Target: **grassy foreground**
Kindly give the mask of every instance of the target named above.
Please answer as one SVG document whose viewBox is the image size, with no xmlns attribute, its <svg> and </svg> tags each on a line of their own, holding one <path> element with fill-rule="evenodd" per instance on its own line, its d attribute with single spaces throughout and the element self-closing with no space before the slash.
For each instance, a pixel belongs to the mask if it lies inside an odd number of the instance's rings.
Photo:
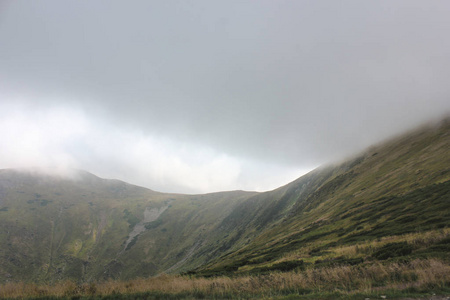
<svg viewBox="0 0 450 300">
<path fill-rule="evenodd" d="M 172 275 L 164 275 L 152 278 L 127 281 L 111 281 L 78 285 L 71 281 L 58 282 L 52 285 L 41 285 L 21 283 L 6 283 L 0 287 L 0 298 L 13 299 L 167 299 L 328 299 L 361 299 L 362 296 L 379 298 L 383 295 L 390 297 L 423 296 L 433 294 L 450 294 L 450 264 L 438 259 L 416 259 L 408 262 L 392 262 L 384 263 L 377 261 L 371 263 L 355 266 L 348 265 L 306 269 L 302 271 L 298 270 L 289 272 L 275 272 L 264 275 L 229 277 L 215 277 L 209 278 Z"/>
<path fill-rule="evenodd" d="M 51 284 L 42 284 L 19 282 L 10 282 L 0 285 L 0 299 L 362 299 L 369 298 L 373 299 L 392 298 L 410 298 L 425 297 L 433 295 L 450 295 L 450 259 L 447 244 L 450 239 L 450 228 L 385 237 L 376 241 L 367 241 L 348 246 L 341 246 L 319 255 L 309 255 L 303 252 L 293 253 L 264 268 L 249 270 L 244 266 L 237 271 L 227 273 L 184 275 L 161 275 L 156 277 L 142 278 L 126 281 L 113 280 L 80 284 L 73 281 L 61 281 Z M 291 267 L 294 261 L 298 262 L 295 268 L 285 269 L 276 266 Z"/>
</svg>

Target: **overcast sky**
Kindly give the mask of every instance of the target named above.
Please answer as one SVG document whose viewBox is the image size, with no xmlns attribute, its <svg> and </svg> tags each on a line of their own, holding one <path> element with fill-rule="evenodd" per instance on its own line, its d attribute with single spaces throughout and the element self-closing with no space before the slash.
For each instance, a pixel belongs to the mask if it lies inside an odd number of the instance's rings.
<svg viewBox="0 0 450 300">
<path fill-rule="evenodd" d="M 286 184 L 314 167 L 358 152 L 372 144 L 450 112 L 450 1 L 316 1 L 243 1 L 109 1 L 3 1 L 0 5 L 0 168 L 48 167 L 63 170 L 67 168 L 84 169 L 102 177 L 116 178 L 164 192 L 198 193 L 238 189 L 265 191 Z"/>
</svg>

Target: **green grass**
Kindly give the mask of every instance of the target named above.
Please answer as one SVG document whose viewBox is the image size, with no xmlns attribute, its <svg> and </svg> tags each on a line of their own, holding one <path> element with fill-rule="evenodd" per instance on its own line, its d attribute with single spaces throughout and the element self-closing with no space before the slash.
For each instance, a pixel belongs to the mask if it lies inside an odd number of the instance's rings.
<svg viewBox="0 0 450 300">
<path fill-rule="evenodd" d="M 85 282 L 93 280 L 124 279 L 156 275 L 164 272 L 192 274 L 215 277 L 222 275 L 241 276 L 327 268 L 335 266 L 362 266 L 375 262 L 410 261 L 416 259 L 436 258 L 446 261 L 450 249 L 444 236 L 450 225 L 450 158 L 450 132 L 448 122 L 441 126 L 423 129 L 374 147 L 346 162 L 319 168 L 287 185 L 266 193 L 227 192 L 202 195 L 175 195 L 158 193 L 114 180 L 104 180 L 83 172 L 78 182 L 5 170 L 0 171 L 0 182 L 2 198 L 0 210 L 0 244 L 0 282 L 13 279 L 40 282 L 52 282 L 69 279 Z M 132 229 L 142 221 L 145 209 L 166 206 L 170 202 L 170 207 L 155 221 L 145 224 L 146 228 L 124 251 L 125 243 Z M 421 242 L 419 237 L 425 238 L 428 234 L 435 234 L 440 239 Z"/>
</svg>

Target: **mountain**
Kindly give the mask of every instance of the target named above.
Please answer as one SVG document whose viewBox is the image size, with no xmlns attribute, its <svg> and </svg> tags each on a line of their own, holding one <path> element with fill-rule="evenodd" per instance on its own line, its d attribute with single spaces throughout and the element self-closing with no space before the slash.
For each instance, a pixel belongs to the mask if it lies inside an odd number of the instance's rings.
<svg viewBox="0 0 450 300">
<path fill-rule="evenodd" d="M 250 237 L 250 230 L 261 228 L 258 235 L 248 244 L 198 269 L 199 274 L 208 275 L 228 271 L 250 273 L 276 269 L 277 263 L 283 271 L 287 265 L 296 267 L 300 260 L 304 263 L 320 264 L 324 261 L 333 264 L 357 257 L 352 263 L 362 262 L 376 252 L 376 248 L 392 242 L 397 242 L 401 248 L 403 243 L 417 240 L 414 246 L 409 245 L 412 255 L 423 257 L 447 257 L 450 249 L 450 121 L 446 120 L 438 125 L 430 125 L 369 149 L 358 156 L 343 163 L 317 169 L 289 184 L 272 192 L 254 196 L 237 207 L 226 220 L 233 222 L 234 230 Z M 419 239 L 438 230 L 440 238 L 421 245 Z M 367 249 L 358 253 L 354 253 L 358 247 Z"/>
<path fill-rule="evenodd" d="M 190 195 L 164 194 L 116 180 L 105 180 L 83 171 L 79 171 L 70 178 L 13 170 L 0 170 L 0 281 L 19 280 L 50 281 L 68 278 L 82 281 L 95 279 L 122 278 L 154 275 L 169 269 L 177 270 L 205 240 L 210 232 L 239 201 L 255 194 L 240 191 L 202 195 Z"/>
<path fill-rule="evenodd" d="M 233 273 L 259 273 L 271 270 L 287 270 L 305 265 L 315 265 L 343 263 L 358 264 L 377 257 L 377 253 L 392 242 L 387 255 L 400 257 L 406 255 L 446 257 L 449 251 L 450 231 L 450 120 L 445 120 L 437 125 L 429 125 L 382 144 L 372 147 L 363 153 L 342 163 L 321 167 L 278 189 L 263 193 L 237 191 L 195 195 L 167 194 L 128 184 L 122 181 L 102 179 L 84 171 L 77 171 L 69 178 L 22 170 L 0 170 L 0 282 L 19 281 L 51 282 L 63 279 L 83 281 L 114 279 L 127 279 L 166 273 L 186 272 L 204 276 Z M 440 231 L 440 238 L 421 243 L 417 239 Z"/>
</svg>

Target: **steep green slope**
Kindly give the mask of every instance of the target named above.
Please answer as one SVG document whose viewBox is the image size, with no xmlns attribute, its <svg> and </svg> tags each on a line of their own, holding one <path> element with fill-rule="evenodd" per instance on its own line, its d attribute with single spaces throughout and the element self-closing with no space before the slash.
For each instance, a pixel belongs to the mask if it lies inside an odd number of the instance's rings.
<svg viewBox="0 0 450 300">
<path fill-rule="evenodd" d="M 450 123 L 448 119 L 437 126 L 425 127 L 368 150 L 359 156 L 340 164 L 319 168 L 287 185 L 266 193 L 258 193 L 238 191 L 196 195 L 163 194 L 115 180 L 108 180 L 80 171 L 71 179 L 14 170 L 0 170 L 0 282 L 24 280 L 29 281 L 52 281 L 69 278 L 81 281 L 134 278 L 166 273 L 188 272 L 208 276 L 226 273 L 252 273 L 345 263 L 358 264 L 391 256 L 439 257 L 446 259 L 450 250 Z"/>
<path fill-rule="evenodd" d="M 318 169 L 283 187 L 270 193 L 254 196 L 236 208 L 227 220 L 233 222 L 233 226 L 242 226 L 241 231 L 251 237 L 250 229 L 262 228 L 261 233 L 244 247 L 235 249 L 217 260 L 197 270 L 200 274 L 208 275 L 233 272 L 258 272 L 262 270 L 285 269 L 286 266 L 296 267 L 304 263 L 320 264 L 323 260 L 334 263 L 359 258 L 352 263 L 361 262 L 385 244 L 382 240 L 398 242 L 407 240 L 405 234 L 421 233 L 440 229 L 444 238 L 450 225 L 450 123 L 447 119 L 438 126 L 429 126 L 370 149 L 358 157 L 341 164 Z M 437 239 L 434 244 L 411 247 L 411 255 L 433 255 L 443 257 L 450 251 L 448 244 Z M 374 250 L 345 256 L 342 249 L 356 245 L 365 246 L 373 240 Z M 269 221 L 275 226 L 263 227 Z M 240 223 L 239 219 L 246 221 Z"/>
</svg>

